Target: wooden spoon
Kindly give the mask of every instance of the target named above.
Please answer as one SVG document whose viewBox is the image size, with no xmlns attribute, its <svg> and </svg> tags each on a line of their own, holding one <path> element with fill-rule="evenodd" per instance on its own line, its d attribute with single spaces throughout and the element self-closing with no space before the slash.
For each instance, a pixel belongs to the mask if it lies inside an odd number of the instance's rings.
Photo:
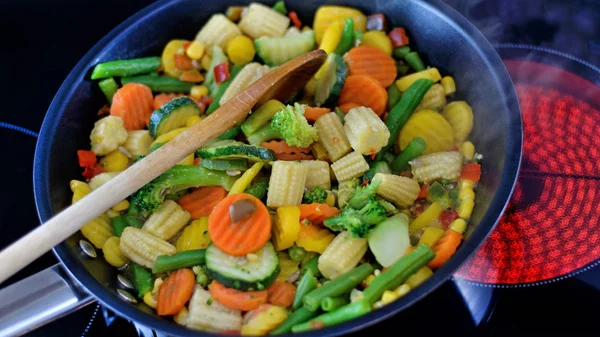
<svg viewBox="0 0 600 337">
<path fill-rule="evenodd" d="M 0 252 L 0 283 L 76 232 L 83 226 L 100 215 L 179 162 L 200 147 L 229 129 L 244 121 L 248 112 L 256 105 L 260 105 L 271 99 L 285 100 L 300 90 L 319 68 L 327 56 L 323 50 L 315 50 L 294 59 L 274 69 L 226 103 L 207 117 L 115 177 L 76 203 L 61 212 Z"/>
</svg>

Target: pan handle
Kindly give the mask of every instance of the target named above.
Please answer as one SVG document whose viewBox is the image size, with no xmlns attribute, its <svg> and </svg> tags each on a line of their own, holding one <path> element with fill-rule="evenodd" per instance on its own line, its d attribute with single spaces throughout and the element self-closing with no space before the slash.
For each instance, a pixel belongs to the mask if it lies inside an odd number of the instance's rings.
<svg viewBox="0 0 600 337">
<path fill-rule="evenodd" d="M 0 289 L 0 337 L 19 336 L 24 334 L 95 301 L 94 297 L 64 271 L 62 265 L 59 263 L 7 287 Z"/>
</svg>

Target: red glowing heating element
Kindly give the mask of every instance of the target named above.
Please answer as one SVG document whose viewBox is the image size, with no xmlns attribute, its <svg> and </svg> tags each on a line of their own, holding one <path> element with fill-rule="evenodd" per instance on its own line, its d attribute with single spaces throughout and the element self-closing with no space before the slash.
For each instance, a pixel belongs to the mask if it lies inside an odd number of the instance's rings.
<svg viewBox="0 0 600 337">
<path fill-rule="evenodd" d="M 600 140 L 597 136 L 597 131 L 600 127 L 600 112 L 593 106 L 561 90 L 551 89 L 544 85 L 529 81 L 528 84 L 515 84 L 522 108 L 524 137 L 523 160 L 515 192 L 503 218 L 479 251 L 459 269 L 455 276 L 476 282 L 500 284 L 517 284 L 543 281 L 570 274 L 600 259 L 600 176 Z M 600 89 L 584 79 L 558 68 L 531 62 L 505 61 L 509 70 L 529 68 L 562 75 L 563 85 L 566 79 L 573 94 L 577 84 L 587 86 L 586 96 L 593 92 L 596 99 Z M 560 81 L 562 77 L 556 77 L 553 81 Z"/>
</svg>

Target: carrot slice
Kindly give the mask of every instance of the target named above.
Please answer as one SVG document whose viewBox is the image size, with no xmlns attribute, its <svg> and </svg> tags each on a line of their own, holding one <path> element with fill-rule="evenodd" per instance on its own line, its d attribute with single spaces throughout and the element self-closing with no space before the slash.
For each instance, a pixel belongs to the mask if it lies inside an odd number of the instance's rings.
<svg viewBox="0 0 600 337">
<path fill-rule="evenodd" d="M 274 141 L 264 142 L 260 146 L 270 149 L 274 151 L 276 155 L 278 160 L 289 160 L 287 161 L 296 160 L 310 160 L 314 159 L 309 148 L 304 148 L 289 146 L 284 140 L 280 141 L 272 140 Z"/>
<path fill-rule="evenodd" d="M 275 281 L 272 285 L 267 288 L 268 293 L 268 297 L 267 301 L 271 304 L 284 307 L 289 307 L 293 303 L 296 292 L 296 287 L 292 284 L 287 282 Z"/>
<path fill-rule="evenodd" d="M 175 98 L 183 96 L 183 94 L 167 93 L 160 93 L 155 96 L 153 102 L 153 107 L 155 110 L 160 108 L 160 107 L 171 100 Z"/>
<path fill-rule="evenodd" d="M 116 91 L 110 111 L 111 115 L 121 117 L 127 130 L 137 130 L 142 129 L 148 124 L 150 116 L 153 111 L 153 98 L 151 89 L 143 84 L 135 83 L 128 83 Z"/>
<path fill-rule="evenodd" d="M 479 164 L 473 163 L 469 163 L 465 165 L 464 166 L 461 173 L 461 179 L 469 180 L 474 181 L 476 182 L 480 180 L 481 172 L 481 165 Z"/>
<path fill-rule="evenodd" d="M 326 204 L 313 203 L 311 204 L 302 204 L 298 206 L 300 210 L 300 219 L 303 220 L 305 219 L 309 221 L 313 224 L 318 225 L 322 224 L 324 220 L 335 215 L 339 214 L 339 210 L 337 208 L 330 206 Z"/>
<path fill-rule="evenodd" d="M 304 117 L 310 122 L 314 122 L 315 121 L 320 117 L 332 111 L 328 108 L 322 107 L 311 107 L 307 106 L 305 109 Z"/>
<path fill-rule="evenodd" d="M 339 99 L 337 104 L 342 105 L 349 102 L 353 102 L 362 106 L 370 107 L 379 117 L 384 114 L 387 102 L 387 93 L 385 89 L 379 82 L 369 75 L 352 75 L 347 77 Z"/>
<path fill-rule="evenodd" d="M 261 248 L 269 240 L 271 229 L 271 222 L 269 213 L 265 205 L 258 199 L 252 195 L 244 193 L 236 193 L 228 196 L 219 202 L 213 209 L 209 217 L 209 232 L 212 242 L 221 250 L 230 255 L 241 256 L 254 252 Z M 242 200 L 250 201 L 255 207 L 255 212 L 246 218 L 233 223 L 230 214 L 230 206 Z"/>
<path fill-rule="evenodd" d="M 191 57 L 190 59 L 187 55 L 181 54 L 175 54 L 174 57 L 174 64 L 177 69 L 182 70 L 190 70 L 195 69 Z"/>
<path fill-rule="evenodd" d="M 267 290 L 246 292 L 240 291 L 232 288 L 228 288 L 215 280 L 210 283 L 209 292 L 214 299 L 221 304 L 231 309 L 237 310 L 248 311 L 258 308 L 262 304 L 267 303 L 268 294 Z"/>
<path fill-rule="evenodd" d="M 352 108 L 360 107 L 361 105 L 354 102 L 346 102 L 348 103 L 341 104 L 339 107 L 340 110 L 345 114 L 349 112 Z"/>
<path fill-rule="evenodd" d="M 222 186 L 207 186 L 203 187 L 196 188 L 192 193 L 183 196 L 178 202 L 182 208 L 190 213 L 192 219 L 197 219 L 204 216 L 208 216 L 216 205 L 227 196 L 227 192 Z"/>
<path fill-rule="evenodd" d="M 436 255 L 434 259 L 429 262 L 428 265 L 431 268 L 439 268 L 453 256 L 457 248 L 462 241 L 463 235 L 459 233 L 452 229 L 447 229 L 442 237 L 438 241 L 433 248 Z"/>
<path fill-rule="evenodd" d="M 162 284 L 159 290 L 156 309 L 158 315 L 163 316 L 174 315 L 180 312 L 192 295 L 196 283 L 194 273 L 189 269 L 183 268 L 172 273 Z"/>
<path fill-rule="evenodd" d="M 180 80 L 186 82 L 196 83 L 200 82 L 204 80 L 204 76 L 196 69 L 190 69 L 192 70 L 187 70 L 183 72 L 182 73 L 179 77 Z"/>
<path fill-rule="evenodd" d="M 396 78 L 397 70 L 395 63 L 392 57 L 380 49 L 372 46 L 359 46 L 350 50 L 346 56 L 346 60 L 349 66 L 349 75 L 368 75 L 374 78 L 385 88 L 392 84 Z"/>
</svg>

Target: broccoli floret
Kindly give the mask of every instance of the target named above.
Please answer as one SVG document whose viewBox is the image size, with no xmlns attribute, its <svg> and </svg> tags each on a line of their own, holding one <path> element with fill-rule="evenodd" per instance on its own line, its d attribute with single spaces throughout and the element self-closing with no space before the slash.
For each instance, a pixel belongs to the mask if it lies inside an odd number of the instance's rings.
<svg viewBox="0 0 600 337">
<path fill-rule="evenodd" d="M 354 193 L 355 189 L 359 186 L 359 178 L 354 179 L 340 183 L 338 187 L 337 197 L 338 199 L 338 205 L 340 209 L 344 208 Z"/>
<path fill-rule="evenodd" d="M 317 187 L 304 193 L 303 203 L 307 204 L 316 203 L 320 203 L 320 204 L 324 203 L 328 195 L 327 191 L 321 188 L 321 187 Z"/>
<path fill-rule="evenodd" d="M 368 203 L 370 198 L 373 198 L 376 194 L 377 189 L 381 183 L 380 181 L 376 181 L 366 185 L 362 187 L 358 187 L 354 192 L 352 196 L 348 202 L 348 206 L 356 209 L 360 209 L 364 207 Z"/>
<path fill-rule="evenodd" d="M 342 231 L 346 230 L 350 232 L 352 236 L 365 238 L 369 231 L 377 224 L 386 219 L 386 209 L 381 203 L 370 197 L 365 206 L 358 210 L 350 207 L 345 207 L 341 213 L 324 221 L 325 226 L 334 231 Z"/>
<path fill-rule="evenodd" d="M 305 107 L 297 103 L 296 102 L 294 107 L 288 105 L 288 106 L 275 114 L 271 123 L 273 130 L 280 133 L 285 141 L 291 146 L 294 146 L 306 148 L 310 146 L 313 142 L 318 141 L 318 137 L 316 129 L 310 125 L 304 116 Z"/>
<path fill-rule="evenodd" d="M 162 174 L 133 194 L 132 201 L 139 209 L 147 212 L 151 212 L 160 205 L 168 194 L 173 194 L 192 187 L 207 186 L 221 186 L 229 191 L 237 178 L 226 174 L 226 172 L 213 171 L 200 166 L 176 165 Z"/>
</svg>

